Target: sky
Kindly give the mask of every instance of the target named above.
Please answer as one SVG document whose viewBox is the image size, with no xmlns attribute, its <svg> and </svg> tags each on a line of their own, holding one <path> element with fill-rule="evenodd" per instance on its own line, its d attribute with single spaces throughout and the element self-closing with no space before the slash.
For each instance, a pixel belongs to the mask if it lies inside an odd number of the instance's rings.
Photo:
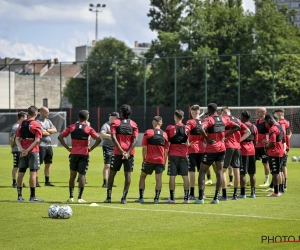
<svg viewBox="0 0 300 250">
<path fill-rule="evenodd" d="M 83 45 L 91 44 L 95 37 L 95 33 L 96 13 L 89 11 L 89 4 L 107 4 L 98 15 L 98 40 L 111 36 L 123 41 L 130 47 L 134 47 L 134 41 L 143 42 L 151 42 L 151 40 L 156 38 L 157 34 L 149 29 L 149 18 L 146 16 L 150 8 L 150 0 L 103 0 L 99 1 L 91 0 L 90 1 L 80 0 L 0 0 L 0 58 L 10 57 L 11 58 L 19 58 L 23 60 L 44 59 L 52 59 L 57 58 L 62 62 L 71 62 L 75 61 L 75 47 Z M 244 0 L 243 6 L 245 10 L 249 10 L 254 12 L 254 4 L 253 0 Z"/>
</svg>

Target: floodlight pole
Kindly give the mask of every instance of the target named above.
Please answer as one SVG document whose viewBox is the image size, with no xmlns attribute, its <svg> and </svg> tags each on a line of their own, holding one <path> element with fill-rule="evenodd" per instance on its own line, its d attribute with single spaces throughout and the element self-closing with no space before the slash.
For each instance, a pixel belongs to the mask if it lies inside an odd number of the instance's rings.
<svg viewBox="0 0 300 250">
<path fill-rule="evenodd" d="M 95 32 L 95 40 L 97 43 L 98 39 L 98 12 L 102 12 L 102 10 L 97 9 L 100 8 L 104 8 L 107 6 L 104 4 L 97 4 L 95 5 L 93 4 L 88 5 L 90 6 L 89 11 L 94 12 L 96 13 L 96 17 Z"/>
</svg>

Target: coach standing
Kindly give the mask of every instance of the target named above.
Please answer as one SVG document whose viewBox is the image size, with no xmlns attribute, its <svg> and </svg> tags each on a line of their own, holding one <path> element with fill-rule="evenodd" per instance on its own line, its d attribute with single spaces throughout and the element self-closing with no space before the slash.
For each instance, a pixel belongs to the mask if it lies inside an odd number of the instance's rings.
<svg viewBox="0 0 300 250">
<path fill-rule="evenodd" d="M 104 163 L 103 174 L 103 183 L 102 187 L 107 189 L 107 180 L 109 175 L 109 171 L 112 157 L 114 148 L 114 143 L 112 142 L 110 128 L 112 121 L 119 117 L 119 113 L 115 112 L 112 112 L 109 116 L 109 121 L 104 124 L 101 128 L 100 132 L 100 136 L 103 140 L 103 146 L 102 144 L 103 154 Z"/>
<path fill-rule="evenodd" d="M 40 111 L 40 115 L 36 120 L 41 124 L 43 132 L 43 136 L 40 141 L 39 144 L 40 152 L 39 150 L 40 164 L 46 163 L 45 164 L 44 172 L 45 178 L 45 186 L 53 186 L 55 185 L 50 182 L 50 166 L 52 163 L 53 156 L 53 152 L 51 143 L 51 139 L 50 135 L 57 132 L 57 130 L 50 120 L 48 119 L 49 113 L 49 109 L 46 107 L 41 107 Z M 38 181 L 38 172 L 37 174 L 37 187 L 41 187 Z"/>
</svg>

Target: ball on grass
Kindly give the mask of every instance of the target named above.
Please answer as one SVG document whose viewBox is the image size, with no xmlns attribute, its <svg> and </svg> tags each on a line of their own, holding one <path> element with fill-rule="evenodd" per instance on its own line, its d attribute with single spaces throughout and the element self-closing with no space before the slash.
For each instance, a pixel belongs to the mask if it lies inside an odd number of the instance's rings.
<svg viewBox="0 0 300 250">
<path fill-rule="evenodd" d="M 58 205 L 54 204 L 55 205 L 51 205 L 48 209 L 48 216 L 51 218 L 58 218 L 58 212 L 60 208 Z"/>
<path fill-rule="evenodd" d="M 67 205 L 64 205 L 60 207 L 58 213 L 58 217 L 62 219 L 67 219 L 71 217 L 73 212 L 72 211 L 71 207 Z"/>
</svg>

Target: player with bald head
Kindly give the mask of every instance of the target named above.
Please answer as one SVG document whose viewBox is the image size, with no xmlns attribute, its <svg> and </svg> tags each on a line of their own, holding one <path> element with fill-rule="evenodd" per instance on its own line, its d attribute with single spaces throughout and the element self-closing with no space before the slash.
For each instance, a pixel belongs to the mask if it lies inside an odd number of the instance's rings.
<svg viewBox="0 0 300 250">
<path fill-rule="evenodd" d="M 36 119 L 41 125 L 43 132 L 43 137 L 40 139 L 39 146 L 40 151 L 39 152 L 40 165 L 45 164 L 44 172 L 45 178 L 45 186 L 53 186 L 55 185 L 50 182 L 50 166 L 52 163 L 53 156 L 53 152 L 51 143 L 51 139 L 50 135 L 56 133 L 57 131 L 56 127 L 53 124 L 48 118 L 49 116 L 49 109 L 44 106 L 40 108 L 40 116 Z M 38 174 L 37 172 L 37 177 L 36 186 L 40 188 L 40 185 L 38 181 Z"/>
<path fill-rule="evenodd" d="M 258 139 L 257 143 L 255 147 L 255 154 L 256 160 L 262 160 L 262 163 L 264 167 L 265 173 L 265 180 L 263 184 L 262 184 L 258 186 L 267 187 L 269 184 L 269 178 L 270 170 L 268 162 L 268 157 L 264 149 L 265 143 L 266 143 L 268 139 L 268 135 L 269 131 L 267 127 L 265 122 L 266 108 L 260 107 L 262 108 L 258 108 L 256 113 L 258 119 L 257 119 L 255 124 L 257 128 L 258 132 Z"/>
</svg>

